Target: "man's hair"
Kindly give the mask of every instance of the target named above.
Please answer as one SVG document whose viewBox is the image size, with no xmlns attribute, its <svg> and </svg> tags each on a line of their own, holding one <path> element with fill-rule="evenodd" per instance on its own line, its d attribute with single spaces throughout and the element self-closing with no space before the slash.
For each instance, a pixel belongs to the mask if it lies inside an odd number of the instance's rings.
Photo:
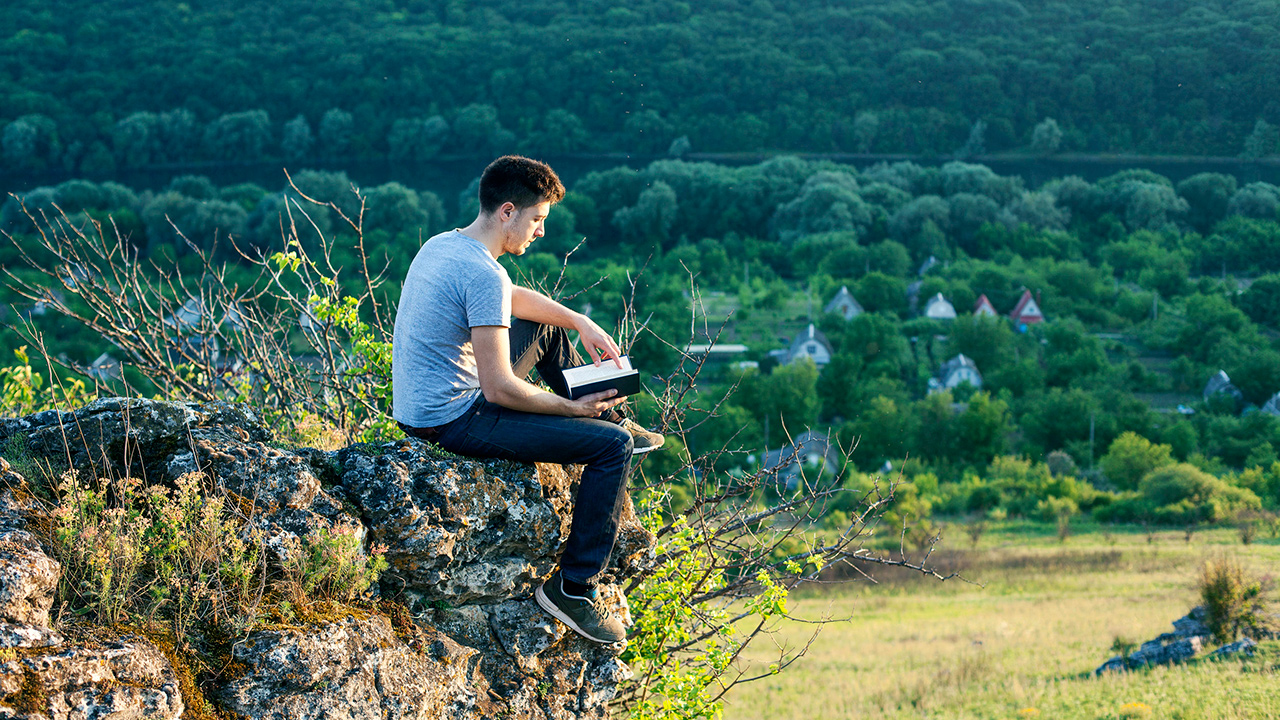
<svg viewBox="0 0 1280 720">
<path fill-rule="evenodd" d="M 482 213 L 492 213 L 509 201 L 519 210 L 547 201 L 555 204 L 564 198 L 565 189 L 556 173 L 545 163 L 522 156 L 509 155 L 498 158 L 486 167 L 480 179 L 479 198 Z"/>
</svg>

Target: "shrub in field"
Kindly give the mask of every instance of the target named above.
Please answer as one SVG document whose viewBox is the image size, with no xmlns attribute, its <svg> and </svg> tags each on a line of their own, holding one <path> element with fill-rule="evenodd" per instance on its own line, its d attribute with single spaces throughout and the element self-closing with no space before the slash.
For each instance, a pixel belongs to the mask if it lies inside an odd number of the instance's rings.
<svg viewBox="0 0 1280 720">
<path fill-rule="evenodd" d="M 1224 557 L 1207 560 L 1202 567 L 1198 583 L 1201 597 L 1207 612 L 1207 623 L 1215 640 L 1220 643 L 1234 642 L 1242 633 L 1254 637 L 1271 629 L 1273 620 L 1268 612 L 1265 594 L 1271 581 L 1250 575 L 1236 560 Z"/>
<path fill-rule="evenodd" d="M 1156 469 L 1173 464 L 1171 445 L 1154 444 L 1145 438 L 1132 432 L 1125 432 L 1114 441 L 1106 454 L 1100 459 L 1099 463 L 1106 477 L 1118 488 L 1124 490 L 1136 489 L 1144 476 Z"/>
<path fill-rule="evenodd" d="M 1166 524 L 1183 524 L 1191 522 L 1218 522 L 1232 519 L 1242 511 L 1261 509 L 1260 499 L 1249 490 L 1233 486 L 1188 464 L 1181 463 L 1153 471 L 1141 480 L 1140 493 L 1154 521 Z"/>
</svg>

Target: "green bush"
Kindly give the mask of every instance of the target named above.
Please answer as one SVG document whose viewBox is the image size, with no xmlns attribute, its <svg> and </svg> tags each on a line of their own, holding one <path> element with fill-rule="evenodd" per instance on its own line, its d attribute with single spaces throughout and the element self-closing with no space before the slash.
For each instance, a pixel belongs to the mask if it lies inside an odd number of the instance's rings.
<svg viewBox="0 0 1280 720">
<path fill-rule="evenodd" d="M 1230 520 L 1242 511 L 1261 509 L 1261 503 L 1257 495 L 1246 489 L 1233 486 L 1189 464 L 1181 463 L 1153 471 L 1143 478 L 1139 490 L 1151 511 L 1152 519 L 1161 524 L 1184 524 Z"/>
<path fill-rule="evenodd" d="M 1267 588 L 1265 582 L 1245 571 L 1237 561 L 1224 556 L 1206 561 L 1202 568 L 1199 583 L 1200 594 L 1207 613 L 1207 623 L 1217 643 L 1233 643 L 1242 633 L 1255 639 L 1269 630 L 1273 621 L 1267 610 L 1267 604 L 1264 593 Z"/>
</svg>

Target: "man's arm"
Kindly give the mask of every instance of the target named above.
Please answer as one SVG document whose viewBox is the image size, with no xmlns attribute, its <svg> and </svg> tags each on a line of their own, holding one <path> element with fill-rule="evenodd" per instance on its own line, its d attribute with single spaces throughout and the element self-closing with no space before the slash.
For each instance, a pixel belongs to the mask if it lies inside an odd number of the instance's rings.
<svg viewBox="0 0 1280 720">
<path fill-rule="evenodd" d="M 625 398 L 613 398 L 617 391 L 612 389 L 573 400 L 567 399 L 541 389 L 515 376 L 510 366 L 509 330 L 501 326 L 480 326 L 471 328 L 471 339 L 481 389 L 486 401 L 516 410 L 535 413 L 573 417 L 595 417 L 622 402 Z"/>
<path fill-rule="evenodd" d="M 524 287 L 512 286 L 512 314 L 517 318 L 577 331 L 583 346 L 593 363 L 599 365 L 603 358 L 614 358 L 616 366 L 621 367 L 621 363 L 615 359 L 621 356 L 620 349 L 610 336 L 587 316 L 573 311 L 545 295 Z"/>
</svg>

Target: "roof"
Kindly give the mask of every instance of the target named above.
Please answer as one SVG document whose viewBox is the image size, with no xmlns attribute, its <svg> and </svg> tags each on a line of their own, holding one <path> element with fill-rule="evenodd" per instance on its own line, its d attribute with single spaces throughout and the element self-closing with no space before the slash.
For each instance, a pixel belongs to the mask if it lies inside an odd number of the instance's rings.
<svg viewBox="0 0 1280 720">
<path fill-rule="evenodd" d="M 828 354 L 833 354 L 833 349 L 830 343 L 822 332 L 816 328 L 814 324 L 810 323 L 807 328 L 796 336 L 789 349 L 789 355 L 793 358 L 801 354 L 809 354 L 804 352 L 806 344 L 812 341 L 816 341 L 824 347 Z"/>
<path fill-rule="evenodd" d="M 1043 321 L 1044 317 L 1038 304 L 1029 290 L 1025 289 L 1014 310 L 1010 313 L 1010 317 L 1016 321 L 1024 323 L 1033 323 Z"/>
<path fill-rule="evenodd" d="M 1227 373 L 1223 370 L 1220 370 L 1210 378 L 1203 391 L 1203 398 L 1207 400 L 1215 394 L 1224 393 L 1232 396 L 1238 398 L 1242 397 L 1242 392 L 1231 382 Z"/>
<path fill-rule="evenodd" d="M 842 286 L 840 290 L 824 308 L 824 313 L 837 313 L 849 319 L 865 312 L 864 308 L 860 304 L 848 289 L 847 286 Z"/>
<path fill-rule="evenodd" d="M 981 315 L 985 316 L 998 317 L 998 313 L 986 295 L 982 293 L 979 297 L 974 307 L 973 312 L 974 315 Z"/>
<path fill-rule="evenodd" d="M 926 317 L 937 319 L 955 319 L 957 316 L 954 306 L 939 292 L 927 303 L 924 313 Z"/>
<path fill-rule="evenodd" d="M 978 371 L 976 364 L 972 359 L 961 353 L 952 358 L 940 366 L 939 374 L 944 376 L 958 369 L 965 367 Z"/>
<path fill-rule="evenodd" d="M 1275 416 L 1280 416 L 1280 392 L 1276 392 L 1262 407 L 1260 412 Z"/>
</svg>

